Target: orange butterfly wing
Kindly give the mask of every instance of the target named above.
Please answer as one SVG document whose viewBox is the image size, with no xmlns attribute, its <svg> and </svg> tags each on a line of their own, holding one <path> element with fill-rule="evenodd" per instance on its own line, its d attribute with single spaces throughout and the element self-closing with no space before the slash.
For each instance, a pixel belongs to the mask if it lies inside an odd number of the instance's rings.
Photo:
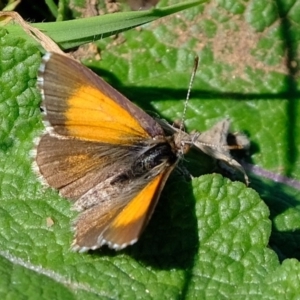
<svg viewBox="0 0 300 300">
<path fill-rule="evenodd" d="M 43 98 L 43 108 L 45 112 L 45 120 L 49 133 L 44 135 L 40 140 L 36 150 L 36 167 L 49 185 L 60 190 L 61 194 L 75 201 L 75 208 L 81 212 L 75 226 L 76 233 L 73 248 L 82 251 L 99 248 L 104 244 L 115 249 L 121 249 L 137 240 L 149 220 L 166 180 L 176 164 L 170 144 L 167 153 L 162 153 L 162 157 L 153 162 L 157 154 L 150 151 L 156 145 L 167 145 L 168 141 L 164 137 L 164 132 L 158 123 L 148 115 L 88 69 L 70 58 L 53 53 L 48 53 L 44 58 L 44 63 L 40 66 L 38 82 Z M 115 181 L 118 176 L 126 176 L 127 172 L 135 172 L 132 167 L 139 158 L 141 164 L 138 168 L 144 172 L 142 176 L 130 175 L 132 179 Z M 148 170 L 143 164 L 155 165 Z M 150 157 L 144 156 L 148 150 L 152 153 Z"/>
<path fill-rule="evenodd" d="M 70 58 L 54 53 L 47 53 L 43 59 L 44 63 L 39 70 L 38 84 L 43 94 L 43 106 L 46 116 L 46 120 L 53 128 L 55 133 L 65 136 L 99 142 L 114 144 L 131 144 L 135 141 L 164 134 L 160 126 L 148 115 L 99 77 L 87 68 Z"/>
<path fill-rule="evenodd" d="M 136 242 L 149 220 L 157 203 L 158 199 L 168 177 L 174 166 L 172 166 L 159 173 L 151 180 L 132 198 L 128 198 L 126 202 L 127 194 L 120 194 L 124 201 L 120 201 L 118 205 L 112 205 L 108 202 L 106 207 L 99 205 L 86 211 L 80 216 L 75 225 L 76 230 L 76 234 L 73 246 L 74 249 L 83 252 L 89 249 L 96 249 L 106 244 L 112 249 L 119 250 Z"/>
</svg>

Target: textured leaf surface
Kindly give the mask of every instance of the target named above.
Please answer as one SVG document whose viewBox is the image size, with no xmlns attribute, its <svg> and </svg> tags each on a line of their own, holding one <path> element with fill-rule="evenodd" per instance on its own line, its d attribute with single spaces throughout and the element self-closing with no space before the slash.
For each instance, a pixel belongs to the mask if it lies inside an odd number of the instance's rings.
<svg viewBox="0 0 300 300">
<path fill-rule="evenodd" d="M 158 115 L 171 122 L 181 118 L 194 55 L 199 54 L 200 64 L 188 106 L 186 121 L 187 130 L 205 130 L 223 118 L 231 117 L 232 129 L 245 132 L 253 143 L 246 164 L 252 187 L 247 189 L 243 183 L 232 182 L 214 174 L 195 178 L 192 182 L 186 182 L 182 176 L 175 172 L 168 182 L 151 222 L 137 244 L 117 253 L 106 249 L 86 254 L 72 253 L 69 248 L 72 240 L 70 225 L 76 216 L 67 200 L 60 198 L 55 191 L 42 187 L 31 169 L 30 151 L 33 147 L 33 140 L 42 129 L 39 107 L 40 97 L 35 87 L 37 69 L 40 62 L 40 54 L 34 46 L 1 31 L 0 46 L 0 198 L 0 278 L 0 294 L 11 298 L 76 299 L 178 299 L 290 299 L 297 296 L 299 289 L 299 232 L 300 226 L 299 139 L 299 21 L 300 1 L 274 2 L 269 1 L 211 1 L 198 7 L 127 32 L 114 39 L 104 39 L 97 42 L 102 60 L 85 61 L 90 67 L 149 113 Z M 203 156 L 186 156 L 183 163 L 192 164 L 193 169 L 202 166 L 207 158 Z M 200 169 L 199 173 L 205 173 L 208 169 Z M 161 1 L 160 6 L 164 6 L 167 2 Z"/>
<path fill-rule="evenodd" d="M 159 19 L 163 17 L 200 4 L 204 1 L 185 1 L 185 2 L 159 10 L 153 10 L 128 12 L 109 14 L 87 18 L 81 18 L 73 20 L 67 20 L 63 22 L 41 23 L 37 23 L 32 25 L 47 35 L 64 49 L 68 49 L 76 47 L 85 43 L 93 42 L 96 40 L 136 27 Z M 24 35 L 22 27 L 11 25 L 6 27 L 12 35 L 29 39 L 29 36 Z M 69 6 L 62 1 L 59 3 L 64 3 L 58 8 L 62 15 L 64 10 L 69 10 Z M 73 3 L 73 10 L 76 11 L 75 8 L 79 9 L 81 5 Z M 77 17 L 75 13 L 73 17 Z M 34 42 L 33 38 L 30 42 Z M 59 16 L 58 20 L 62 19 Z"/>
</svg>

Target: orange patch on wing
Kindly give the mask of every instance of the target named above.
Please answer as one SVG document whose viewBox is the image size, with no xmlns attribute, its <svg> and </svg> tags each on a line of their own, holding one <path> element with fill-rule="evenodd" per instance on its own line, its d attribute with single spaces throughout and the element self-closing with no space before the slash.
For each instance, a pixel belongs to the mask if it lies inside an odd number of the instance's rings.
<svg viewBox="0 0 300 300">
<path fill-rule="evenodd" d="M 149 134 L 140 125 L 138 121 L 116 102 L 95 88 L 90 86 L 80 86 L 68 100 L 68 108 L 66 112 L 66 126 L 70 134 L 75 137 L 88 140 L 92 140 L 100 142 L 116 144 L 121 144 L 136 139 L 149 138 Z"/>
<path fill-rule="evenodd" d="M 149 208 L 155 193 L 159 187 L 161 180 L 164 175 L 163 171 L 151 181 L 123 210 L 115 219 L 110 226 L 111 229 L 116 229 L 120 227 L 125 227 L 130 224 L 136 222 L 145 217 Z"/>
</svg>

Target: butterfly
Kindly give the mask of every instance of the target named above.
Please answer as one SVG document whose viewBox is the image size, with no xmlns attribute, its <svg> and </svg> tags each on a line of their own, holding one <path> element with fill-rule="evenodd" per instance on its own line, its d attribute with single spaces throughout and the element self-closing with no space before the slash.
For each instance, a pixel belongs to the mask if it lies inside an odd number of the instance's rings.
<svg viewBox="0 0 300 300">
<path fill-rule="evenodd" d="M 56 53 L 46 53 L 39 68 L 38 85 L 42 95 L 42 108 L 46 130 L 38 140 L 34 153 L 35 157 L 34 168 L 46 184 L 58 190 L 60 195 L 71 200 L 79 215 L 74 224 L 75 235 L 72 248 L 77 251 L 83 252 L 97 249 L 104 245 L 116 250 L 122 249 L 137 242 L 152 215 L 166 181 L 182 157 L 193 147 L 227 163 L 230 167 L 239 170 L 246 176 L 242 166 L 230 156 L 226 139 L 229 128 L 229 120 L 224 120 L 207 132 L 188 134 L 181 128 L 174 127 L 161 120 L 154 119 L 90 70 L 78 62 L 66 56 Z"/>
</svg>

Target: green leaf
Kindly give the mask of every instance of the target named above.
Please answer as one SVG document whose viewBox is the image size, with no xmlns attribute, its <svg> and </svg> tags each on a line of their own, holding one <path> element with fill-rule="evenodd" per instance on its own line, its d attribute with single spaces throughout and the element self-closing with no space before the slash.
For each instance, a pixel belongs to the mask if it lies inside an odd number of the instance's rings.
<svg viewBox="0 0 300 300">
<path fill-rule="evenodd" d="M 66 21 L 62 22 L 42 23 L 31 24 L 46 34 L 64 49 L 70 49 L 86 43 L 93 42 L 98 39 L 104 38 L 111 35 L 154 21 L 158 19 L 202 3 L 203 1 L 187 1 L 180 4 L 174 5 L 166 8 L 143 11 L 116 13 L 93 17 Z M 5 28 L 13 35 L 17 37 L 24 37 L 24 31 L 19 26 L 11 25 Z"/>
<path fill-rule="evenodd" d="M 251 189 L 215 174 L 195 178 L 187 183 L 179 172 L 174 172 L 167 183 L 151 221 L 137 244 L 120 252 L 115 252 L 106 248 L 85 254 L 73 253 L 69 249 L 73 236 L 70 225 L 76 216 L 67 200 L 59 197 L 57 192 L 42 186 L 31 169 L 30 151 L 34 146 L 34 139 L 43 129 L 39 107 L 40 97 L 35 87 L 37 69 L 40 62 L 40 54 L 34 45 L 0 29 L 0 216 L 0 293 L 3 298 L 9 294 L 11 298 L 76 299 L 120 298 L 139 299 L 290 299 L 298 296 L 299 284 L 300 174 L 299 167 L 300 124 L 299 119 L 299 45 L 299 1 L 289 1 L 272 9 L 266 8 L 270 15 L 260 22 L 261 12 L 257 1 L 211 1 L 205 4 L 126 32 L 113 39 L 107 38 L 96 42 L 102 59 L 86 61 L 87 65 L 136 103 L 151 114 L 158 115 L 171 122 L 181 117 L 195 53 L 200 56 L 200 63 L 188 105 L 186 123 L 187 131 L 196 130 L 203 131 L 225 117 L 231 117 L 233 131 L 243 131 L 248 135 L 252 145 L 246 166 L 251 182 Z M 192 165 L 193 169 L 201 168 L 198 173 L 210 172 L 207 156 L 185 156 L 182 164 Z"/>
<path fill-rule="evenodd" d="M 290 259 L 292 260 L 287 260 L 283 262 L 282 266 L 276 269 L 274 273 L 270 274 L 265 282 L 264 290 L 263 299 L 297 299 L 299 296 L 299 283 L 300 279 L 299 275 L 300 267 L 299 261 L 295 259 Z"/>
</svg>

